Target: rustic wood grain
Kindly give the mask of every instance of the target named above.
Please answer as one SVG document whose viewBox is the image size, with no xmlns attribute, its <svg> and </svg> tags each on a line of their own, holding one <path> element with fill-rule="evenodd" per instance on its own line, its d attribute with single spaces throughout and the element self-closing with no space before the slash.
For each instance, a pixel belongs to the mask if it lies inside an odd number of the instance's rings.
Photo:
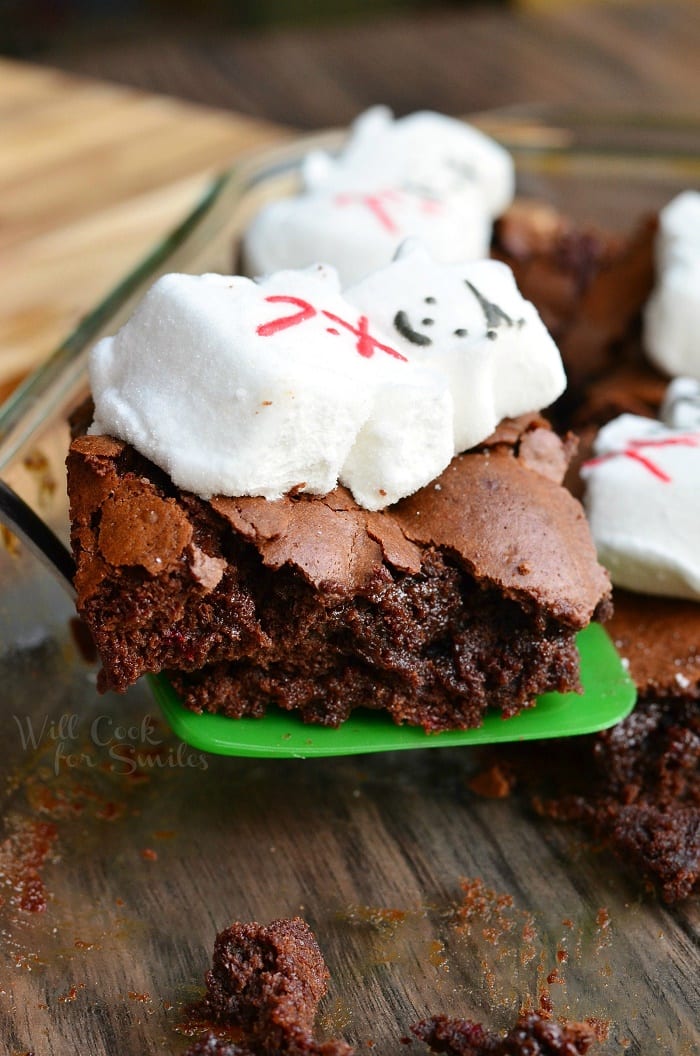
<svg viewBox="0 0 700 1056">
<path fill-rule="evenodd" d="M 88 309 L 98 302 L 141 257 L 191 209 L 214 175 L 244 153 L 281 138 L 282 132 L 273 125 L 18 63 L 0 60 L 0 255 L 3 291 L 0 307 L 0 385 L 7 386 L 48 355 Z"/>
<path fill-rule="evenodd" d="M 698 901 L 671 910 L 639 890 L 622 868 L 570 831 L 534 817 L 517 800 L 487 801 L 470 794 L 465 781 L 477 758 L 473 751 L 436 750 L 340 760 L 264 761 L 207 758 L 204 770 L 194 749 L 176 757 L 177 743 L 158 725 L 145 738 L 138 724 L 151 705 L 143 688 L 81 708 L 76 740 L 63 746 L 73 757 L 55 773 L 57 741 L 45 735 L 35 752 L 22 751 L 14 716 L 70 715 L 85 696 L 83 668 L 68 669 L 62 634 L 26 653 L 23 665 L 1 663 L 5 695 L 0 731 L 13 759 L 3 762 L 3 776 L 14 778 L 4 797 L 5 823 L 30 815 L 56 824 L 54 855 L 39 869 L 49 898 L 44 914 L 23 914 L 8 903 L 0 909 L 0 1032 L 11 1052 L 50 1052 L 54 1055 L 183 1052 L 187 1004 L 200 995 L 215 933 L 234 919 L 271 919 L 300 912 L 315 929 L 333 975 L 320 1026 L 325 1035 L 342 1034 L 362 1050 L 371 1041 L 378 1056 L 394 1056 L 411 1023 L 435 1012 L 476 1017 L 498 1028 L 512 1022 L 519 1008 L 549 993 L 557 1016 L 594 1017 L 607 1024 L 609 1039 L 602 1052 L 693 1056 L 698 1044 Z M 126 742 L 146 756 L 148 741 L 165 766 L 137 762 L 137 781 L 113 752 Z M 42 701 L 27 701 L 26 678 L 43 690 Z M 132 723 L 137 731 L 120 739 L 115 727 Z M 468 901 L 460 884 L 469 879 L 477 897 Z M 557 967 L 559 982 L 545 978 Z"/>
</svg>

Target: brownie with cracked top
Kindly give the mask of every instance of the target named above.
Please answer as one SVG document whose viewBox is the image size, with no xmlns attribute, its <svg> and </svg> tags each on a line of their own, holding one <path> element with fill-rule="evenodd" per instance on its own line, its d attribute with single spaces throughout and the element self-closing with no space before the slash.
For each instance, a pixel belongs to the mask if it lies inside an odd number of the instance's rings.
<svg viewBox="0 0 700 1056">
<path fill-rule="evenodd" d="M 610 583 L 596 557 L 582 508 L 560 484 L 573 446 L 570 437 L 562 441 L 537 414 L 505 421 L 481 446 L 455 458 L 436 481 L 382 512 L 367 512 L 340 486 L 324 497 L 293 493 L 276 502 L 254 497 L 201 499 L 175 488 L 165 475 L 125 443 L 103 436 L 77 436 L 70 447 L 68 474 L 79 611 L 94 636 L 102 662 L 99 688 L 123 690 L 145 672 L 166 671 L 186 704 L 194 710 L 260 717 L 269 704 L 297 710 L 305 721 L 338 726 L 356 707 L 385 708 L 396 722 L 419 725 L 430 731 L 479 726 L 489 705 L 512 717 L 545 691 L 578 688 L 577 631 L 610 612 Z"/>
</svg>

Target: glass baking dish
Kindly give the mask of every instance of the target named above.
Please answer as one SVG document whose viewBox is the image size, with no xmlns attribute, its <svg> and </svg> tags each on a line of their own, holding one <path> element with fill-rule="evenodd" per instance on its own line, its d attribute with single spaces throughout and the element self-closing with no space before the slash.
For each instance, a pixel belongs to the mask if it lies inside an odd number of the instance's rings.
<svg viewBox="0 0 700 1056">
<path fill-rule="evenodd" d="M 180 744 L 155 716 L 147 689 L 139 685 L 122 697 L 96 695 L 93 665 L 73 625 L 70 604 L 52 578 L 6 533 L 0 549 L 0 660 L 3 815 L 0 854 L 0 1034 L 9 1052 L 91 1053 L 183 1051 L 190 1026 L 183 1008 L 200 990 L 215 932 L 234 919 L 271 919 L 301 912 L 315 929 L 332 971 L 331 987 L 323 1005 L 322 1028 L 388 1056 L 418 1017 L 438 1012 L 470 1016 L 497 1028 L 508 1026 L 520 1005 L 550 1000 L 556 1014 L 597 1018 L 610 1029 L 604 1052 L 693 1054 L 698 1044 L 698 902 L 667 908 L 578 832 L 535 817 L 518 799 L 479 799 L 465 784 L 480 760 L 476 749 L 325 760 L 234 760 L 210 757 Z M 65 540 L 68 532 L 64 461 L 68 440 L 67 415 L 87 393 L 86 358 L 93 341 L 117 328 L 155 277 L 167 271 L 232 271 L 241 233 L 261 202 L 295 189 L 300 157 L 313 146 L 338 147 L 343 132 L 311 137 L 243 160 L 217 181 L 191 215 L 90 314 L 54 355 L 0 410 L 0 473 Z M 520 193 L 546 199 L 576 217 L 623 231 L 682 189 L 700 183 L 700 128 L 692 123 L 518 109 L 478 115 L 475 120 L 514 151 Z"/>
</svg>

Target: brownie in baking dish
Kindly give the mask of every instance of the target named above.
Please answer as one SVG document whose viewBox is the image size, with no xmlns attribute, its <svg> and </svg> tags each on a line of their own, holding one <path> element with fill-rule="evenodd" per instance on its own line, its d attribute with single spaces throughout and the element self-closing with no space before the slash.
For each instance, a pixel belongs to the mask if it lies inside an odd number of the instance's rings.
<svg viewBox="0 0 700 1056">
<path fill-rule="evenodd" d="M 492 773 L 500 779 L 500 795 L 520 783 L 538 811 L 558 820 L 582 822 L 600 844 L 616 853 L 638 882 L 656 887 L 665 901 L 673 903 L 694 895 L 700 883 L 700 604 L 695 600 L 655 596 L 614 588 L 614 613 L 606 626 L 638 689 L 638 702 L 634 712 L 611 730 L 558 743 L 556 752 L 535 747 L 500 749 Z M 585 230 L 547 206 L 527 203 L 515 207 L 498 226 L 495 253 L 513 266 L 520 286 L 556 332 L 572 386 L 557 409 L 559 422 L 582 431 L 579 451 L 566 480 L 576 495 L 584 493 L 576 462 L 590 457 L 597 428 L 624 413 L 657 418 L 669 381 L 646 359 L 641 340 L 643 307 L 654 282 L 653 238 L 658 224 L 655 216 L 641 223 L 628 239 Z M 475 789 L 488 789 L 488 768 Z"/>
<path fill-rule="evenodd" d="M 578 224 L 546 203 L 533 200 L 518 200 L 495 225 L 492 255 L 508 264 L 523 295 L 534 304 L 557 343 L 567 373 L 567 389 L 555 408 L 556 421 L 567 426 L 573 421 L 577 428 L 588 420 L 602 421 L 600 402 L 606 399 L 621 401 L 621 410 L 633 410 L 657 395 L 660 402 L 665 383 L 661 374 L 646 362 L 640 339 L 640 312 L 654 285 L 654 241 L 659 223 L 656 216 L 643 217 L 631 233 L 623 237 L 598 228 Z M 595 383 L 601 378 L 604 392 L 593 398 Z M 619 412 L 611 403 L 609 417 Z M 618 378 L 614 397 L 612 390 L 613 378 Z"/>
<path fill-rule="evenodd" d="M 167 476 L 123 442 L 104 436 L 77 436 L 69 450 L 68 475 L 79 612 L 91 630 L 101 658 L 100 689 L 123 690 L 145 672 L 166 671 L 188 707 L 232 716 L 263 715 L 269 703 L 298 711 L 305 721 L 338 726 L 356 707 L 385 708 L 397 723 L 411 723 L 431 731 L 479 726 L 489 705 L 513 716 L 544 691 L 576 689 L 579 681 L 575 633 L 610 611 L 610 580 L 597 561 L 582 509 L 561 484 L 571 448 L 536 414 L 503 423 L 481 446 L 455 458 L 438 479 L 411 496 L 378 513 L 362 509 L 342 486 L 322 497 L 294 493 L 276 501 L 250 497 L 202 499 L 174 487 Z"/>
</svg>

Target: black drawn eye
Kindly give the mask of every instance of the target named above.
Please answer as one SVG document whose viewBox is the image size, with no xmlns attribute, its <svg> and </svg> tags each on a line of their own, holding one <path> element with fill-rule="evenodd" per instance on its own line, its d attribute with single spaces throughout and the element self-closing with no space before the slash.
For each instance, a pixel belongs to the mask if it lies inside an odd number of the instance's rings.
<svg viewBox="0 0 700 1056">
<path fill-rule="evenodd" d="M 465 279 L 465 283 L 477 300 L 483 312 L 487 329 L 487 337 L 492 340 L 497 337 L 496 329 L 501 326 L 521 328 L 525 322 L 524 317 L 516 320 L 510 316 L 497 304 L 488 300 L 470 281 Z"/>
<path fill-rule="evenodd" d="M 468 331 L 464 328 L 458 328 L 453 332 L 454 336 L 459 337 L 464 337 L 468 335 Z"/>
<path fill-rule="evenodd" d="M 421 325 L 428 326 L 430 326 L 434 324 L 434 319 L 430 318 L 425 318 L 421 320 Z"/>
<path fill-rule="evenodd" d="M 426 296 L 424 299 L 424 303 L 432 305 L 436 303 L 436 298 L 432 296 Z"/>
</svg>

